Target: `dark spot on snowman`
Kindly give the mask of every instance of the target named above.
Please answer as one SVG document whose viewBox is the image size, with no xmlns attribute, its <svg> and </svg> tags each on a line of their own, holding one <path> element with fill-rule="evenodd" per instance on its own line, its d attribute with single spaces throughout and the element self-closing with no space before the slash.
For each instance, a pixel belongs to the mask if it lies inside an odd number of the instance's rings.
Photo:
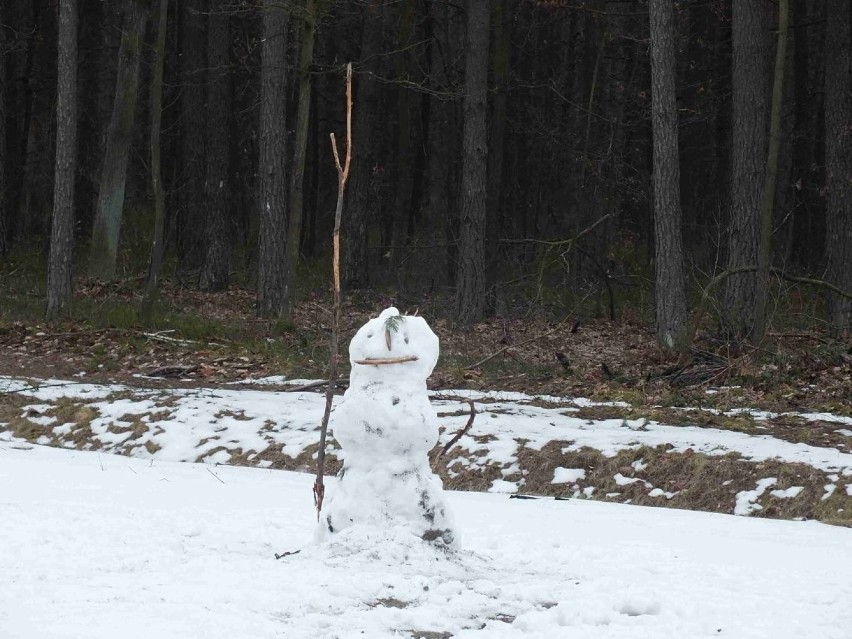
<svg viewBox="0 0 852 639">
<path fill-rule="evenodd" d="M 409 338 L 407 334 L 404 337 L 404 343 L 407 344 L 409 343 Z"/>
<path fill-rule="evenodd" d="M 368 333 L 367 336 L 368 339 L 371 339 L 372 338 L 374 334 L 372 333 Z"/>
<path fill-rule="evenodd" d="M 400 398 L 398 397 L 392 397 L 392 405 L 396 406 L 397 405 L 400 403 Z"/>
<path fill-rule="evenodd" d="M 334 529 L 332 525 L 332 523 L 331 516 L 327 516 L 327 526 L 328 530 L 330 533 L 334 533 Z"/>
</svg>

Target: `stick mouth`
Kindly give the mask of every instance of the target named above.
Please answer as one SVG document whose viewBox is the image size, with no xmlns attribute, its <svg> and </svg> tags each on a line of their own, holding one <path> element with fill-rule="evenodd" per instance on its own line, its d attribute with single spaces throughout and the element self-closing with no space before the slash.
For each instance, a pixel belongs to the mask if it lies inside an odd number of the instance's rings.
<svg viewBox="0 0 852 639">
<path fill-rule="evenodd" d="M 370 365 L 375 366 L 382 365 L 397 364 L 416 361 L 419 359 L 417 355 L 408 355 L 410 356 L 405 356 L 393 358 L 372 358 L 356 360 L 353 360 L 353 363 L 363 365 Z"/>
</svg>

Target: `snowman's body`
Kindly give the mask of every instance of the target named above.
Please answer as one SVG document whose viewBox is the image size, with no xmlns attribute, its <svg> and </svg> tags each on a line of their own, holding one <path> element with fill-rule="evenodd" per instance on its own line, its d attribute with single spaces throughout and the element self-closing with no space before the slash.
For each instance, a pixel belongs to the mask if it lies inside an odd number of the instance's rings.
<svg viewBox="0 0 852 639">
<path fill-rule="evenodd" d="M 379 526 L 404 525 L 424 539 L 438 544 L 453 545 L 455 540 L 451 517 L 445 505 L 441 480 L 430 471 L 428 453 L 438 440 L 437 417 L 428 400 L 426 380 L 437 362 L 439 350 L 438 339 L 422 317 L 400 316 L 396 308 L 389 308 L 360 328 L 350 344 L 351 375 L 349 387 L 340 404 L 331 415 L 330 425 L 333 435 L 343 449 L 344 462 L 334 491 L 330 493 L 320 517 L 320 536 L 324 537 L 356 524 Z M 390 363 L 360 363 L 369 361 Z"/>
</svg>

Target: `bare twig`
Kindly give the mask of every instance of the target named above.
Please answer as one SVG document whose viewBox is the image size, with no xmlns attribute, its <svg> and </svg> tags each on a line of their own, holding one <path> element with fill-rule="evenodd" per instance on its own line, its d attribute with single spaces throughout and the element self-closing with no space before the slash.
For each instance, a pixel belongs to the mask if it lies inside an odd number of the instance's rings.
<svg viewBox="0 0 852 639">
<path fill-rule="evenodd" d="M 339 267 L 340 239 L 340 230 L 345 188 L 348 179 L 351 160 L 352 146 L 351 124 L 352 108 L 352 66 L 350 62 L 346 68 L 346 154 L 344 164 L 341 165 L 334 133 L 330 134 L 335 162 L 338 174 L 338 193 L 333 234 L 333 274 L 334 312 L 329 363 L 329 381 L 327 386 L 325 407 L 320 430 L 320 437 L 317 460 L 317 474 L 313 489 L 313 494 L 318 520 L 321 512 L 324 495 L 324 461 L 328 424 L 337 378 L 339 356 L 338 349 L 341 308 L 341 293 Z"/>
<path fill-rule="evenodd" d="M 221 483 L 224 484 L 226 483 L 217 475 L 212 471 L 211 471 L 209 467 L 206 467 L 207 472 L 208 472 L 216 479 Z"/>
<path fill-rule="evenodd" d="M 318 388 L 329 384 L 329 380 L 317 380 L 306 384 L 284 389 L 283 392 L 298 392 Z M 337 387 L 343 384 L 348 384 L 348 379 L 339 379 L 335 381 Z"/>
<path fill-rule="evenodd" d="M 465 426 L 456 433 L 439 451 L 432 460 L 432 464 L 433 470 L 437 461 L 451 449 L 464 435 L 468 433 L 472 426 L 477 412 L 473 400 L 467 400 L 470 407 L 470 415 Z"/>
</svg>

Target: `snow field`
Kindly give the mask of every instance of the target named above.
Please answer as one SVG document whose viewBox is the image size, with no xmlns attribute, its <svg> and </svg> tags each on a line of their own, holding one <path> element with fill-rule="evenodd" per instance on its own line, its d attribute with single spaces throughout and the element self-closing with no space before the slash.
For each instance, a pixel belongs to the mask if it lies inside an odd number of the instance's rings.
<svg viewBox="0 0 852 639">
<path fill-rule="evenodd" d="M 810 522 L 786 522 L 582 501 L 509 500 L 499 495 L 447 493 L 464 541 L 459 552 L 437 551 L 401 529 L 348 528 L 323 546 L 310 543 L 316 519 L 311 498 L 311 476 L 281 471 L 152 461 L 3 442 L 0 448 L 0 634 L 4 639 L 244 637 L 407 637 L 411 630 L 451 633 L 455 637 L 699 638 L 703 637 L 847 639 L 852 622 L 852 541 L 849 530 Z M 276 561 L 273 553 L 297 549 L 303 552 Z"/>
</svg>

